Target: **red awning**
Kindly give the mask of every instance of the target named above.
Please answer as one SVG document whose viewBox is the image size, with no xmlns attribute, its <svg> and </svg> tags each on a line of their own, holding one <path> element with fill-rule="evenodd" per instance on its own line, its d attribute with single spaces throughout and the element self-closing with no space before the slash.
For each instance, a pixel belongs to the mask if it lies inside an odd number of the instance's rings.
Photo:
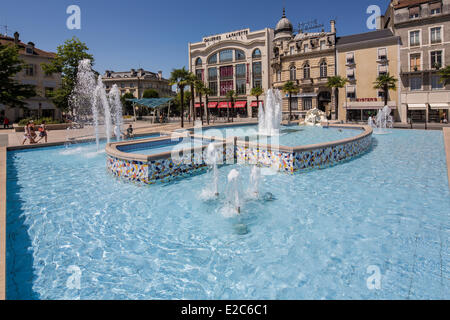
<svg viewBox="0 0 450 320">
<path fill-rule="evenodd" d="M 251 103 L 251 107 L 258 107 L 257 102 L 258 101 L 254 101 Z M 263 101 L 259 101 L 259 104 L 260 102 L 263 106 L 264 104 L 264 102 Z"/>
<path fill-rule="evenodd" d="M 231 109 L 231 103 L 227 102 L 220 102 L 218 106 L 218 108 L 228 108 L 228 105 Z"/>
<path fill-rule="evenodd" d="M 247 101 L 236 101 L 234 105 L 235 108 L 245 108 L 247 104 Z"/>
<path fill-rule="evenodd" d="M 209 102 L 208 104 L 208 108 L 216 108 L 218 104 L 218 102 Z"/>
<path fill-rule="evenodd" d="M 195 103 L 195 107 L 198 108 L 200 107 L 200 103 Z M 202 108 L 204 105 L 204 103 L 202 103 Z"/>
</svg>

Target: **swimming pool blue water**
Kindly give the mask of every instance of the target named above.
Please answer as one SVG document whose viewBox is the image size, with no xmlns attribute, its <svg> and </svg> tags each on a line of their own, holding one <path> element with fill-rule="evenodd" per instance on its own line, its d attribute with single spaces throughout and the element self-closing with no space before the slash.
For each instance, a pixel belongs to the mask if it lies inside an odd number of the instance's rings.
<svg viewBox="0 0 450 320">
<path fill-rule="evenodd" d="M 186 138 L 178 138 L 174 139 L 168 138 L 167 140 L 151 141 L 146 142 L 142 143 L 133 144 L 118 146 L 117 149 L 124 152 L 136 154 L 150 155 L 174 151 L 180 151 L 184 149 L 188 149 L 201 146 L 206 145 L 211 142 L 207 140 Z"/>
<path fill-rule="evenodd" d="M 284 146 L 295 147 L 295 146 L 316 144 L 340 140 L 356 136 L 362 133 L 362 130 L 358 129 L 334 128 L 323 128 L 319 126 L 282 126 L 279 137 L 270 137 L 258 135 L 257 131 L 258 127 L 254 125 L 249 126 L 228 127 L 217 129 L 208 129 L 204 130 L 204 136 L 213 136 L 227 138 L 235 136 L 242 137 L 249 136 L 251 140 L 259 140 L 262 144 L 271 143 L 277 143 Z"/>
<path fill-rule="evenodd" d="M 95 152 L 95 146 L 88 144 L 7 153 L 7 299 L 450 299 L 449 209 L 450 197 L 446 171 L 442 131 L 394 131 L 391 135 L 374 136 L 374 149 L 359 158 L 330 168 L 297 175 L 275 174 L 264 170 L 260 194 L 273 193 L 273 201 L 256 200 L 244 194 L 251 169 L 242 165 L 220 167 L 219 201 L 204 200 L 202 193 L 211 180 L 210 174 L 197 175 L 170 183 L 148 186 L 122 182 L 107 173 L 105 154 Z M 241 217 L 226 218 L 222 214 L 225 203 L 226 176 L 232 168 L 240 170 L 244 202 Z M 381 289 L 369 291 L 366 281 L 372 275 L 371 266 L 379 268 L 381 275 Z M 242 225 L 246 225 L 248 233 L 242 235 Z"/>
</svg>

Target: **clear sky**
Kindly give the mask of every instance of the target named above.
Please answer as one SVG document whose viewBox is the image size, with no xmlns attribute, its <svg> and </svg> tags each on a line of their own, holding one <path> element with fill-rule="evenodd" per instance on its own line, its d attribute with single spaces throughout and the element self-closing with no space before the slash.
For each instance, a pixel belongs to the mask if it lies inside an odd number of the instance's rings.
<svg viewBox="0 0 450 320">
<path fill-rule="evenodd" d="M 379 5 L 383 13 L 390 1 L 386 0 L 315 0 L 311 1 L 297 0 L 232 0 L 224 1 L 202 0 L 181 1 L 177 0 L 56 0 L 0 0 L 0 25 L 8 25 L 8 35 L 12 36 L 15 31 L 19 31 L 21 40 L 25 42 L 33 41 L 38 48 L 49 51 L 56 51 L 56 47 L 75 35 L 87 44 L 95 58 L 95 69 L 102 73 L 106 70 L 124 71 L 141 67 L 147 70 L 156 72 L 161 69 L 166 79 L 172 69 L 188 65 L 188 42 L 199 42 L 204 36 L 247 28 L 256 30 L 268 27 L 274 28 L 282 14 L 282 7 L 286 5 L 286 14 L 296 28 L 299 22 L 317 19 L 329 31 L 329 20 L 336 19 L 339 36 L 370 31 L 365 24 L 369 16 L 366 11 L 370 5 Z M 74 4 L 81 8 L 81 30 L 68 30 L 65 22 L 69 16 L 66 12 L 67 7 Z M 0 26 L 0 32 L 4 34 L 4 28 Z"/>
</svg>

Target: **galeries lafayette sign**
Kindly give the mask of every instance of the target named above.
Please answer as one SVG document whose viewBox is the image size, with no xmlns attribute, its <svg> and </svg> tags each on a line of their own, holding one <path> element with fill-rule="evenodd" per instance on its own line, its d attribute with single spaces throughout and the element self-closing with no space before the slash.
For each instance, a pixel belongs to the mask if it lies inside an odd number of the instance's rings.
<svg viewBox="0 0 450 320">
<path fill-rule="evenodd" d="M 226 40 L 239 37 L 246 36 L 251 31 L 248 29 L 243 29 L 245 30 L 241 30 L 228 33 L 224 34 L 216 35 L 208 37 L 203 38 L 203 42 L 206 43 L 219 41 Z"/>
</svg>

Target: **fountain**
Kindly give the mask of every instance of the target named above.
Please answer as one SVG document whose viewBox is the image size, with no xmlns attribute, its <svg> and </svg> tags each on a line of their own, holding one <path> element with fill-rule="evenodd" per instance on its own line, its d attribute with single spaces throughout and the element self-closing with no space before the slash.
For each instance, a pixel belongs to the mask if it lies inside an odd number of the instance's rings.
<svg viewBox="0 0 450 320">
<path fill-rule="evenodd" d="M 306 125 L 315 126 L 320 126 L 322 122 L 327 122 L 326 114 L 318 109 L 316 108 L 310 110 L 306 113 L 305 120 L 306 121 L 304 121 Z"/>
<path fill-rule="evenodd" d="M 240 195 L 239 188 L 239 181 L 240 173 L 236 169 L 232 169 L 228 175 L 228 186 L 227 199 L 229 203 L 233 206 L 233 211 L 234 209 L 237 214 L 240 214 L 240 200 L 239 193 Z"/>
<path fill-rule="evenodd" d="M 250 181 L 249 190 L 248 190 L 251 197 L 258 198 L 259 196 L 259 187 L 261 175 L 261 170 L 257 165 L 253 166 L 251 170 Z"/>
<path fill-rule="evenodd" d="M 213 143 L 210 143 L 207 148 L 206 153 L 206 157 L 205 161 L 206 163 L 209 167 L 212 172 L 213 177 L 212 182 L 212 191 L 214 196 L 217 197 L 219 196 L 218 187 L 219 174 L 218 169 L 217 161 L 218 153 Z M 210 190 L 204 190 L 203 194 L 211 194 Z"/>
<path fill-rule="evenodd" d="M 109 94 L 109 100 L 111 108 L 113 112 L 114 125 L 114 133 L 115 135 L 117 140 L 120 140 L 122 136 L 121 129 L 122 124 L 123 126 L 122 105 L 120 98 L 121 97 L 120 92 L 117 85 L 115 84 L 114 84 Z"/>
<path fill-rule="evenodd" d="M 280 90 L 268 89 L 266 96 L 266 104 L 264 108 L 260 102 L 258 113 L 259 122 L 258 126 L 258 130 L 260 135 L 272 136 L 279 135 L 280 131 L 282 114 L 282 96 Z"/>
<path fill-rule="evenodd" d="M 110 142 L 112 121 L 111 114 L 111 108 L 112 106 L 115 117 L 114 121 L 119 130 L 122 123 L 122 107 L 120 101 L 120 93 L 117 88 L 111 90 L 109 100 L 101 76 L 96 80 L 91 66 L 91 62 L 88 58 L 79 62 L 77 77 L 77 81 L 69 99 L 69 103 L 73 111 L 74 121 L 79 124 L 83 124 L 92 123 L 96 140 L 97 150 L 99 149 L 99 141 L 100 135 L 99 130 L 100 122 L 100 118 L 103 114 L 105 127 L 105 133 L 108 143 Z M 120 133 L 117 131 L 116 136 Z"/>
<path fill-rule="evenodd" d="M 384 108 L 379 110 L 375 119 L 371 117 L 369 117 L 368 121 L 368 125 L 372 127 L 373 129 L 374 134 L 385 134 L 390 133 L 387 131 L 387 127 L 392 128 L 393 124 L 393 119 L 391 115 L 391 109 L 386 105 Z"/>
</svg>

